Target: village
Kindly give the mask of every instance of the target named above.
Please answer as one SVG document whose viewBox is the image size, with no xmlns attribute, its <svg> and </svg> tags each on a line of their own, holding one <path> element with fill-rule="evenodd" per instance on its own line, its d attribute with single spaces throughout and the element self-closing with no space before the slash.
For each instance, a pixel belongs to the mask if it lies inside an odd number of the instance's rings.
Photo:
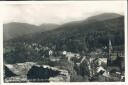
<svg viewBox="0 0 128 85">
<path fill-rule="evenodd" d="M 109 45 L 103 48 L 109 51 L 106 51 L 106 52 L 100 49 L 97 49 L 97 51 L 88 53 L 89 54 L 83 55 L 82 55 L 78 53 L 74 53 L 66 51 L 67 50 L 57 52 L 53 50 L 48 47 L 42 47 L 42 46 L 35 43 L 32 43 L 32 45 L 28 45 L 24 43 L 24 46 L 27 48 L 34 49 L 38 54 L 42 49 L 44 50 L 43 54 L 44 54 L 41 58 L 40 62 L 29 62 L 10 64 L 5 64 L 4 67 L 4 81 L 7 82 L 69 82 L 76 81 L 78 76 L 80 76 L 82 82 L 86 81 L 90 82 L 89 81 L 95 82 L 96 81 L 102 81 L 100 82 L 106 81 L 110 82 L 111 81 L 125 81 L 125 76 L 124 70 L 125 72 L 124 65 L 124 53 L 120 51 L 113 51 L 114 46 L 113 48 L 111 41 L 109 39 Z"/>
</svg>

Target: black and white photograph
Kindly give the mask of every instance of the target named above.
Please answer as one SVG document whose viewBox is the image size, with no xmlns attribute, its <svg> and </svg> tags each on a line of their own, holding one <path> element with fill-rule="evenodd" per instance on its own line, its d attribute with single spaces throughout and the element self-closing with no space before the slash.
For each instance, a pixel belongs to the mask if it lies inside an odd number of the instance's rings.
<svg viewBox="0 0 128 85">
<path fill-rule="evenodd" d="M 124 11 L 125 7 L 125 2 L 121 1 L 84 1 L 86 2 L 70 3 L 57 3 L 25 4 L 7 4 L 3 5 L 4 10 L 3 21 L 3 77 L 4 83 L 33 83 L 37 82 L 41 83 L 48 82 L 125 82 L 125 22 L 125 15 Z"/>
</svg>

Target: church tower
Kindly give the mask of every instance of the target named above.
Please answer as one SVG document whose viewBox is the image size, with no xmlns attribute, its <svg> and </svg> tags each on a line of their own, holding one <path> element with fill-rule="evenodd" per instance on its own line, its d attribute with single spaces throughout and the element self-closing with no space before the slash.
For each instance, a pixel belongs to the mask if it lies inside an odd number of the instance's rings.
<svg viewBox="0 0 128 85">
<path fill-rule="evenodd" d="M 111 59 L 112 54 L 111 56 L 112 52 L 112 48 L 113 50 L 111 40 L 109 40 L 109 44 L 108 57 L 109 61 L 111 61 L 112 57 Z"/>
</svg>

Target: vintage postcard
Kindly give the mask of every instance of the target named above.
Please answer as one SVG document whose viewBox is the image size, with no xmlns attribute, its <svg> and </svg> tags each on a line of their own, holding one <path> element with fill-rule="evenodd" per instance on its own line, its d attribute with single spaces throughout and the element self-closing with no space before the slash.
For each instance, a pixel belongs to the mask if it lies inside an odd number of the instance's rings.
<svg viewBox="0 0 128 85">
<path fill-rule="evenodd" d="M 20 4 L 5 4 L 1 6 L 3 10 L 3 18 L 2 22 L 3 30 L 3 48 L 2 77 L 3 83 L 35 83 L 64 82 L 62 83 L 69 82 L 81 82 L 86 83 L 95 82 L 126 82 L 126 59 L 126 24 L 125 26 L 126 18 L 126 1 L 82 1 L 80 2 L 70 2 L 72 3 L 64 2 L 42 2 L 39 4 L 24 4 L 26 3 Z"/>
</svg>

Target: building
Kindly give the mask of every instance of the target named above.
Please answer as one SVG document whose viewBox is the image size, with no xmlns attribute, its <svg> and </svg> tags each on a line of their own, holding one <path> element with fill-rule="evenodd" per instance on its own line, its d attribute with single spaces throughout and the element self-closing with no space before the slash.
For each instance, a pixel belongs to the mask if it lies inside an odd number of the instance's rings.
<svg viewBox="0 0 128 85">
<path fill-rule="evenodd" d="M 26 63 L 22 63 L 12 64 L 5 64 L 6 67 L 15 74 L 18 75 L 26 75 L 29 70 L 35 63 L 31 62 L 24 62 Z M 6 70 L 5 71 L 6 73 Z"/>
<path fill-rule="evenodd" d="M 81 57 L 80 54 L 76 53 L 69 52 L 63 51 L 62 53 L 67 59 L 68 57 L 68 61 L 72 60 L 70 59 L 74 57 L 75 57 L 79 59 Z"/>
</svg>

